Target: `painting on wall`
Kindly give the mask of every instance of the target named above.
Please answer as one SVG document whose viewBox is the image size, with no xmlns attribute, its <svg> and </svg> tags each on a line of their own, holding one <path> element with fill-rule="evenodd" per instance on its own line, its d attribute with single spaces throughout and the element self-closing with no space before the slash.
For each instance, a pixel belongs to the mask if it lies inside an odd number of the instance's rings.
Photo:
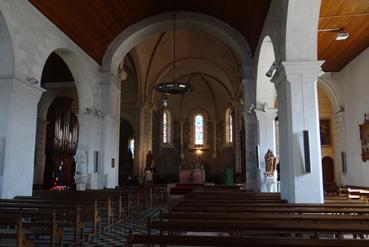
<svg viewBox="0 0 369 247">
<path fill-rule="evenodd" d="M 366 114 L 364 116 L 364 120 L 363 124 L 359 125 L 360 129 L 360 135 L 362 154 L 362 159 L 364 162 L 368 160 L 369 160 L 369 121 Z"/>
<path fill-rule="evenodd" d="M 330 119 L 320 119 L 320 133 L 321 145 L 324 146 L 330 146 L 332 145 L 331 134 L 331 126 Z"/>
</svg>

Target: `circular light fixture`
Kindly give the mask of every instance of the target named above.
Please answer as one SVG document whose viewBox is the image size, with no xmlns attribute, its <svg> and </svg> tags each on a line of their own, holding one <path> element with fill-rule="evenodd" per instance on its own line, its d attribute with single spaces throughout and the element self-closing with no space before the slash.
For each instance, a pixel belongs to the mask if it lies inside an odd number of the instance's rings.
<svg viewBox="0 0 369 247">
<path fill-rule="evenodd" d="M 161 98 L 163 107 L 165 108 L 168 104 L 168 95 L 174 95 L 183 94 L 181 95 L 187 94 L 193 91 L 193 87 L 188 82 L 186 83 L 176 80 L 176 68 L 175 64 L 176 54 L 175 55 L 176 49 L 176 20 L 175 22 L 176 15 L 174 5 L 173 8 L 173 54 L 172 75 L 172 81 L 162 82 L 158 84 L 154 87 L 156 91 L 158 91 L 162 96 Z"/>
<path fill-rule="evenodd" d="M 155 86 L 155 89 L 160 93 L 166 95 L 186 94 L 189 93 L 193 91 L 193 87 L 190 84 L 177 81 L 172 81 L 168 82 L 163 82 Z"/>
</svg>

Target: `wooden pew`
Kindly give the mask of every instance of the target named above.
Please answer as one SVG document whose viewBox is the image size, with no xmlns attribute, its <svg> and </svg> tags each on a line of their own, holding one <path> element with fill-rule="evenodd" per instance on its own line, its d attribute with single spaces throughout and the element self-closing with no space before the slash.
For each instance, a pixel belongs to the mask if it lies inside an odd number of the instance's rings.
<svg viewBox="0 0 369 247">
<path fill-rule="evenodd" d="M 276 238 L 253 238 L 239 237 L 197 236 L 187 236 L 149 235 L 141 235 L 131 234 L 128 238 L 126 246 L 131 247 L 138 245 L 140 246 L 145 245 L 157 245 L 164 246 L 168 245 L 175 246 L 208 246 L 251 247 L 310 247 L 314 246 L 325 247 L 364 247 L 368 246 L 368 240 L 353 240 L 313 239 L 298 239 Z"/>
<path fill-rule="evenodd" d="M 224 220 L 235 221 L 264 221 L 273 222 L 292 221 L 301 223 L 305 222 L 322 223 L 336 223 L 340 222 L 344 223 L 347 222 L 361 224 L 369 224 L 369 215 L 349 215 L 315 214 L 263 214 L 241 213 L 206 213 L 192 212 L 190 213 L 165 213 L 160 215 L 161 221 L 182 221 L 180 220 L 189 221 L 199 220 L 210 221 Z"/>
<path fill-rule="evenodd" d="M 83 224 L 80 219 L 80 206 L 76 205 L 66 204 L 54 204 L 46 202 L 45 201 L 36 203 L 30 202 L 15 202 L 15 200 L 6 199 L 2 199 L 0 202 L 0 212 L 8 210 L 16 210 L 20 211 L 23 210 L 27 210 L 31 211 L 41 210 L 50 212 L 51 211 L 55 212 L 56 220 L 57 227 L 65 228 L 66 227 L 73 227 L 74 231 L 74 242 L 76 245 L 80 243 L 81 240 L 83 240 Z"/>
<path fill-rule="evenodd" d="M 14 215 L 4 215 L 0 217 L 0 242 L 1 244 L 4 239 L 12 240 L 14 241 L 16 246 L 19 247 L 29 247 L 33 246 L 33 245 L 32 241 L 26 239 L 23 229 L 22 222 L 22 220 L 20 216 L 14 217 Z"/>
<path fill-rule="evenodd" d="M 208 233 L 219 232 L 228 233 L 232 236 L 238 236 L 245 233 L 250 234 L 254 234 L 256 233 L 266 237 L 281 233 L 288 234 L 311 234 L 311 236 L 319 236 L 320 233 L 328 233 L 335 234 L 338 236 L 342 236 L 342 234 L 369 234 L 369 224 L 356 224 L 352 223 L 340 224 L 331 224 L 327 223 L 323 224 L 307 223 L 302 224 L 294 222 L 270 222 L 240 221 L 218 220 L 215 224 L 214 221 L 194 220 L 192 221 L 153 221 L 148 223 L 148 234 L 150 234 L 153 229 L 159 230 L 161 232 L 168 232 L 169 235 L 175 232 L 210 232 Z"/>
<path fill-rule="evenodd" d="M 21 217 L 24 233 L 25 235 L 29 236 L 29 239 L 37 239 L 41 236 L 47 236 L 49 239 L 49 246 L 54 246 L 57 241 L 59 246 L 63 246 L 63 229 L 57 225 L 55 212 L 51 210 L 44 210 L 46 209 L 38 210 L 14 209 L 0 209 L 0 218 L 12 217 L 17 218 Z"/>
</svg>

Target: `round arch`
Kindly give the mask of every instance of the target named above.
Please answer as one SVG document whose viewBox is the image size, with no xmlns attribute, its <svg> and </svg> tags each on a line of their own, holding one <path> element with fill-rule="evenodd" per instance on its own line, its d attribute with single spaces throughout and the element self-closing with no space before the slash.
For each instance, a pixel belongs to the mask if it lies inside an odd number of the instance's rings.
<svg viewBox="0 0 369 247">
<path fill-rule="evenodd" d="M 15 66 L 14 61 L 14 55 L 13 46 L 9 31 L 5 20 L 0 10 L 0 31 L 1 35 L 0 46 L 0 75 L 14 75 L 15 71 L 14 66 Z"/>
<path fill-rule="evenodd" d="M 43 64 L 41 72 L 39 78 L 41 78 L 42 72 L 49 57 L 53 52 L 60 56 L 61 58 L 67 66 L 71 73 L 73 77 L 78 96 L 79 109 L 90 108 L 94 105 L 95 99 L 93 90 L 95 89 L 91 83 L 97 80 L 93 77 L 98 75 L 93 73 L 88 66 L 83 60 L 83 58 L 80 58 L 73 50 L 66 48 L 57 48 L 47 53 L 43 58 Z"/>
<path fill-rule="evenodd" d="M 339 97 L 331 85 L 331 82 L 329 82 L 333 79 L 323 78 L 325 77 L 320 77 L 318 80 L 318 85 L 325 93 L 329 99 L 333 110 L 333 114 L 338 112 L 342 111 L 343 107 L 343 105 Z"/>
<path fill-rule="evenodd" d="M 102 71 L 110 71 L 116 74 L 120 62 L 129 51 L 138 43 L 150 35 L 160 32 L 172 31 L 173 25 L 173 13 L 164 13 L 147 18 L 129 27 L 119 34 L 110 44 L 103 58 L 102 65 Z M 232 48 L 235 53 L 237 54 L 242 66 L 252 66 L 251 51 L 247 42 L 243 36 L 237 31 L 225 23 L 215 18 L 208 15 L 192 12 L 177 12 L 176 17 L 176 26 L 177 30 L 188 30 L 205 32 L 214 36 Z"/>
<path fill-rule="evenodd" d="M 267 103 L 268 106 L 273 107 L 275 103 L 276 96 L 276 92 L 274 84 L 270 80 L 270 78 L 266 74 L 272 64 L 275 60 L 275 55 L 274 48 L 272 40 L 269 36 L 265 36 L 262 43 L 259 54 L 257 66 L 256 94 L 256 101 L 258 104 Z"/>
</svg>

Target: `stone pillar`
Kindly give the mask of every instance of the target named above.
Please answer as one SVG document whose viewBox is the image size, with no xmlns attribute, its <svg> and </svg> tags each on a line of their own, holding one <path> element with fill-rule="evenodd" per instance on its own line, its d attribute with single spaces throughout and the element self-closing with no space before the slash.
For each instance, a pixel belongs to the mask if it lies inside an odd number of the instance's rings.
<svg viewBox="0 0 369 247">
<path fill-rule="evenodd" d="M 22 79 L 10 76 L 8 77 L 5 76 L 0 78 L 0 198 L 12 198 L 15 196 L 28 196 L 32 195 L 32 191 L 34 172 L 34 163 L 36 138 L 37 106 L 42 93 L 44 90 L 37 85 L 32 84 Z"/>
<path fill-rule="evenodd" d="M 241 168 L 241 145 L 240 134 L 242 122 L 242 106 L 239 101 L 234 101 L 232 102 L 233 108 L 233 115 L 232 113 L 233 121 L 233 139 L 235 155 L 235 173 L 241 173 L 242 169 Z"/>
<path fill-rule="evenodd" d="M 182 118 L 180 121 L 180 153 L 181 151 L 180 157 L 182 161 L 184 158 L 184 121 Z"/>
<path fill-rule="evenodd" d="M 258 124 L 258 141 L 260 156 L 259 161 L 260 165 L 259 170 L 259 182 L 258 180 L 259 188 L 260 192 L 268 192 L 264 182 L 265 180 L 265 170 L 266 166 L 264 156 L 268 150 L 268 149 L 272 150 L 275 155 L 276 153 L 275 130 L 275 118 L 277 115 L 277 109 L 266 109 L 266 111 L 256 110 L 255 113 L 257 118 Z"/>
<path fill-rule="evenodd" d="M 212 157 L 215 158 L 216 158 L 217 154 L 217 121 L 216 118 L 213 122 L 213 147 L 214 145 Z"/>
<path fill-rule="evenodd" d="M 76 164 L 76 169 L 75 176 L 82 175 L 81 182 L 83 182 L 83 176 L 87 175 L 88 177 L 86 188 L 91 189 L 99 189 L 99 170 L 102 165 L 101 152 L 98 151 L 101 150 L 102 120 L 102 115 L 97 113 L 92 107 L 79 110 L 81 113 L 77 114 L 79 126 L 79 131 L 78 146 L 75 158 Z M 87 163 L 87 167 L 79 167 L 77 160 L 77 158 L 79 155 L 83 157 L 85 163 Z M 95 172 L 94 159 L 95 152 L 98 152 L 98 172 Z M 75 178 L 76 182 L 79 178 Z"/>
<path fill-rule="evenodd" d="M 143 171 L 146 164 L 146 156 L 149 150 L 153 151 L 152 150 L 152 125 L 153 109 L 153 105 L 149 104 L 146 104 L 140 107 L 139 126 L 139 141 L 138 150 L 139 148 L 138 166 L 134 168 L 135 175 L 139 176 L 143 175 Z M 159 154 L 153 154 L 154 156 Z"/>
<path fill-rule="evenodd" d="M 242 67 L 240 72 L 242 77 L 241 81 L 242 87 L 242 92 L 244 101 L 244 107 L 243 114 L 245 122 L 245 140 L 246 164 L 240 164 L 246 167 L 246 188 L 256 191 L 257 189 L 257 172 L 258 174 L 256 155 L 256 147 L 257 143 L 256 134 L 257 134 L 256 130 L 257 126 L 255 114 L 248 114 L 248 111 L 251 104 L 256 104 L 256 84 L 253 67 Z"/>
<path fill-rule="evenodd" d="M 101 170 L 99 166 L 99 188 L 115 188 L 119 183 L 119 149 L 120 115 L 120 95 L 121 97 L 120 89 L 121 79 L 125 80 L 126 76 L 118 79 L 112 72 L 103 72 L 99 74 L 100 78 L 101 97 L 102 113 L 103 117 L 102 126 L 102 134 L 101 139 L 102 147 L 101 162 L 102 160 Z"/>
<path fill-rule="evenodd" d="M 343 173 L 342 166 L 342 153 L 346 150 L 344 145 L 345 141 L 344 128 L 344 111 L 339 111 L 333 115 L 332 122 L 332 133 L 334 145 L 334 162 L 335 180 L 338 185 L 342 184 L 343 177 L 345 174 Z"/>
<path fill-rule="evenodd" d="M 317 79 L 321 72 L 321 61 L 303 61 L 301 62 L 283 62 L 275 74 L 272 79 L 277 90 L 279 105 L 278 113 L 279 117 L 280 135 L 280 151 L 281 189 L 282 197 L 292 203 L 324 203 L 322 176 L 319 125 L 317 87 Z M 309 132 L 309 140 L 311 172 L 307 173 L 305 169 L 304 145 L 303 134 L 304 129 Z"/>
<path fill-rule="evenodd" d="M 46 136 L 47 126 L 48 122 L 44 119 L 38 117 L 37 120 L 36 142 L 35 166 L 34 179 L 34 184 L 43 184 L 44 176 L 45 165 L 46 155 L 45 151 L 46 143 Z"/>
</svg>

